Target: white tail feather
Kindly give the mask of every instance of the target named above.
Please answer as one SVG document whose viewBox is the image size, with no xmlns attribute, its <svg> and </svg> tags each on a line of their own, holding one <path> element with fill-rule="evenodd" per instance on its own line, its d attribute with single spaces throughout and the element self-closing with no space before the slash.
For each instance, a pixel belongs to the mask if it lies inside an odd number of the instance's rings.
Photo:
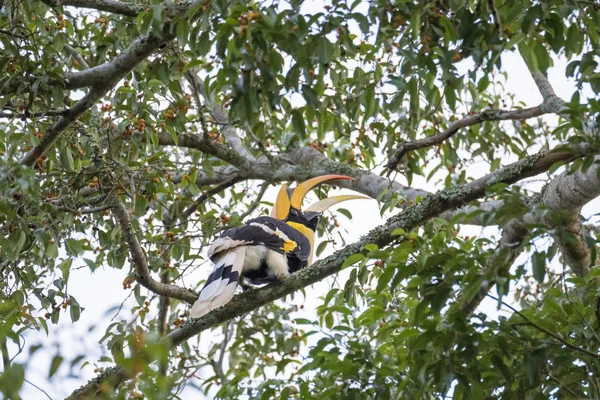
<svg viewBox="0 0 600 400">
<path fill-rule="evenodd" d="M 190 318 L 199 318 L 211 311 L 229 302 L 234 296 L 244 263 L 246 246 L 241 246 L 216 255 L 213 259 L 215 260 L 215 266 L 213 273 L 222 267 L 232 266 L 231 273 L 233 274 L 237 272 L 238 279 L 233 279 L 218 277 L 203 288 L 200 293 L 198 300 L 193 305 L 190 311 Z"/>
</svg>

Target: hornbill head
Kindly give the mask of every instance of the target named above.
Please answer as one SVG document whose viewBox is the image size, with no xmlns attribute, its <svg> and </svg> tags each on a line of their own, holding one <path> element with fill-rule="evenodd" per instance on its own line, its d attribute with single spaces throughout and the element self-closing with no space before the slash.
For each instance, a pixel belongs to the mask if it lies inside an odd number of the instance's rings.
<svg viewBox="0 0 600 400">
<path fill-rule="evenodd" d="M 354 178 L 342 175 L 325 175 L 313 178 L 299 184 L 294 189 L 288 188 L 286 184 L 282 185 L 271 213 L 271 217 L 284 221 L 289 225 L 298 230 L 309 239 L 311 247 L 311 255 L 309 261 L 309 265 L 312 261 L 312 255 L 314 251 L 314 233 L 316 230 L 320 215 L 331 206 L 347 200 L 358 199 L 369 199 L 369 197 L 358 195 L 341 195 L 329 197 L 319 201 L 313 204 L 303 211 L 301 209 L 301 205 L 304 198 L 314 187 L 322 183 L 334 180 L 354 180 Z"/>
</svg>

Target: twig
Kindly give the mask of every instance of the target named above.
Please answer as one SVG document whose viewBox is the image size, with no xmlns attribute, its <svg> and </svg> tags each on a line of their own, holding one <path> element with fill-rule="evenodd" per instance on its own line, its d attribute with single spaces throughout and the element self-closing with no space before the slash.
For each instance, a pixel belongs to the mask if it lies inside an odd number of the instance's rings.
<svg viewBox="0 0 600 400">
<path fill-rule="evenodd" d="M 35 388 L 43 393 L 48 399 L 52 400 L 51 396 L 45 391 L 38 386 L 33 383 L 27 379 L 24 379 L 25 383 L 26 382 Z"/>
<path fill-rule="evenodd" d="M 85 60 L 81 55 L 75 48 L 68 44 L 65 44 L 64 47 L 67 52 L 75 59 L 84 70 L 86 70 L 90 68 L 86 61 Z"/>
<path fill-rule="evenodd" d="M 196 73 L 192 71 L 188 71 L 186 74 L 186 77 L 189 81 L 196 104 L 198 116 L 202 129 L 203 136 L 205 140 L 210 140 L 206 119 L 204 115 L 204 110 L 205 106 L 201 99 L 204 95 L 204 85 L 199 78 Z"/>
<path fill-rule="evenodd" d="M 0 336 L 0 349 L 2 354 L 3 368 L 4 371 L 8 370 L 10 366 L 11 361 L 10 356 L 8 350 L 6 336 Z"/>
<path fill-rule="evenodd" d="M 444 141 L 456 134 L 460 129 L 478 124 L 485 121 L 518 120 L 523 120 L 536 117 L 544 114 L 540 106 L 518 110 L 509 111 L 505 110 L 487 110 L 454 122 L 445 130 L 431 137 L 426 138 L 409 142 L 402 143 L 388 162 L 387 167 L 390 173 L 394 170 L 403 157 L 409 152 L 415 150 L 429 147 Z"/>
<path fill-rule="evenodd" d="M 115 196 L 113 199 L 113 212 L 118 221 L 124 236 L 125 242 L 128 244 L 136 273 L 136 280 L 143 286 L 152 292 L 161 295 L 181 300 L 191 304 L 197 299 L 197 295 L 194 291 L 174 285 L 162 283 L 153 279 L 150 273 L 145 255 L 135 233 L 131 219 L 130 213 L 122 202 Z"/>
<path fill-rule="evenodd" d="M 222 183 L 208 190 L 201 195 L 183 212 L 182 216 L 186 218 L 193 214 L 196 209 L 209 198 L 214 195 L 226 189 L 243 180 L 243 178 L 237 177 Z"/>
<path fill-rule="evenodd" d="M 73 209 L 69 207 L 63 206 L 59 206 L 58 209 L 64 211 L 77 215 L 87 214 L 91 214 L 95 213 L 102 212 L 111 208 L 113 207 L 110 205 L 104 205 L 98 207 L 82 209 L 80 210 Z"/>
<path fill-rule="evenodd" d="M 240 215 L 240 220 L 244 220 L 247 217 L 257 208 L 261 201 L 269 186 L 269 182 L 265 181 L 261 186 L 261 188 L 256 198 L 246 211 Z"/>
<path fill-rule="evenodd" d="M 461 307 L 461 312 L 466 316 L 471 316 L 477 308 L 496 284 L 495 278 L 500 271 L 509 269 L 521 252 L 523 242 L 528 230 L 521 225 L 519 221 L 513 221 L 504 226 L 502 233 L 502 237 L 495 252 L 490 257 L 484 272 L 485 275 L 490 277 L 487 281 L 487 285 L 481 287 L 478 293 L 468 302 Z"/>
<path fill-rule="evenodd" d="M 228 321 L 223 327 L 224 337 L 219 348 L 219 356 L 216 361 L 212 360 L 211 364 L 219 377 L 221 381 L 222 386 L 227 385 L 228 381 L 226 374 L 224 373 L 223 366 L 224 357 L 226 352 L 226 347 L 230 339 L 231 321 Z"/>
<path fill-rule="evenodd" d="M 496 301 L 500 301 L 501 304 L 509 309 L 518 315 L 525 320 L 528 324 L 541 331 L 545 333 L 549 336 L 560 342 L 567 347 L 571 349 L 593 357 L 600 359 L 600 355 L 592 352 L 588 350 L 574 345 L 562 338 L 556 334 L 541 326 L 535 323 L 528 318 L 522 313 L 510 305 L 500 300 L 496 297 L 490 294 L 486 295 Z"/>
</svg>

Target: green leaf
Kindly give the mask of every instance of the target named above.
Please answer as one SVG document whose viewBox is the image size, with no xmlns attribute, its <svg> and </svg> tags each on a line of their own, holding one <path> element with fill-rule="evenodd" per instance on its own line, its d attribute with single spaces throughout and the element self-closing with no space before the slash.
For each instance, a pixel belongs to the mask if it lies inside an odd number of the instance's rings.
<svg viewBox="0 0 600 400">
<path fill-rule="evenodd" d="M 315 109 L 319 109 L 321 104 L 317 95 L 313 89 L 310 86 L 306 85 L 302 85 L 302 94 L 308 105 Z"/>
<path fill-rule="evenodd" d="M 389 283 L 394 275 L 394 274 L 396 270 L 396 266 L 394 264 L 390 264 L 385 267 L 385 268 L 383 272 L 379 278 L 376 290 L 378 292 L 380 292 L 386 288 L 387 288 Z"/>
<path fill-rule="evenodd" d="M 532 262 L 533 276 L 538 282 L 543 283 L 545 277 L 546 271 L 546 252 L 539 252 L 535 251 L 532 256 Z"/>
<path fill-rule="evenodd" d="M 364 259 L 365 257 L 364 255 L 360 253 L 356 253 L 348 257 L 343 263 L 340 269 L 344 269 Z"/>
<path fill-rule="evenodd" d="M 65 241 L 65 245 L 68 253 L 75 256 L 79 255 L 83 250 L 83 244 L 78 240 L 69 238 Z"/>
<path fill-rule="evenodd" d="M 59 355 L 55 355 L 52 360 L 51 363 L 48 376 L 50 378 L 54 375 L 62 363 L 63 361 L 63 357 Z"/>
<path fill-rule="evenodd" d="M 142 216 L 146 213 L 147 207 L 147 201 L 143 195 L 139 194 L 138 193 L 135 197 L 135 210 L 134 212 L 136 216 Z"/>
<path fill-rule="evenodd" d="M 81 309 L 79 305 L 78 304 L 76 305 L 70 303 L 69 305 L 70 309 L 70 313 L 71 321 L 73 322 L 77 322 L 80 318 L 81 313 Z"/>
<path fill-rule="evenodd" d="M 177 40 L 180 46 L 185 46 L 186 42 L 187 44 L 188 34 L 189 28 L 188 21 L 184 19 L 182 19 L 177 23 L 176 28 L 176 32 Z"/>
<path fill-rule="evenodd" d="M 292 124 L 294 128 L 294 131 L 298 134 L 301 139 L 305 139 L 306 137 L 306 130 L 304 118 L 300 110 L 296 109 L 295 108 L 292 112 Z"/>
<path fill-rule="evenodd" d="M 60 158 L 62 166 L 68 171 L 71 172 L 75 170 L 74 166 L 74 162 L 71 151 L 67 146 L 65 146 L 60 149 Z"/>
<path fill-rule="evenodd" d="M 534 386 L 538 385 L 540 378 L 541 373 L 546 363 L 547 363 L 545 355 L 545 349 L 541 348 L 533 351 L 527 351 L 524 358 L 525 370 L 527 376 L 530 384 Z"/>
<path fill-rule="evenodd" d="M 325 249 L 327 247 L 328 241 L 324 241 L 320 243 L 319 243 L 318 247 L 317 245 L 316 253 L 315 253 L 317 257 L 319 257 Z"/>
<path fill-rule="evenodd" d="M 329 40 L 324 36 L 323 36 L 318 39 L 316 51 L 319 63 L 326 64 L 330 63 L 333 55 L 333 46 Z"/>
</svg>

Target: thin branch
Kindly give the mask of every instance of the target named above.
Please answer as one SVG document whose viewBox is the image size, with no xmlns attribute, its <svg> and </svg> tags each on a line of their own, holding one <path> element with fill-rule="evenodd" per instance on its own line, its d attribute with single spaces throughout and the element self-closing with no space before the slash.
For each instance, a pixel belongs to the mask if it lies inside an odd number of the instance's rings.
<svg viewBox="0 0 600 400">
<path fill-rule="evenodd" d="M 48 399 L 52 400 L 51 396 L 44 390 L 32 382 L 27 379 L 24 379 L 24 381 L 32 386 L 44 394 Z"/>
<path fill-rule="evenodd" d="M 540 106 L 544 113 L 551 113 L 560 114 L 567 110 L 567 106 L 563 100 L 555 94 L 554 90 L 546 77 L 541 72 L 533 70 L 528 66 L 532 77 L 543 99 L 543 102 Z"/>
<path fill-rule="evenodd" d="M 63 132 L 80 116 L 89 109 L 107 93 L 113 87 L 107 85 L 106 87 L 96 88 L 92 89 L 50 127 L 38 145 L 29 151 L 20 161 L 21 164 L 32 167 L 39 159 L 58 139 Z"/>
<path fill-rule="evenodd" d="M 203 203 L 208 199 L 216 194 L 217 194 L 239 182 L 244 179 L 237 177 L 222 183 L 208 190 L 198 197 L 183 213 L 183 217 L 187 218 Z"/>
<path fill-rule="evenodd" d="M 502 237 L 495 252 L 491 255 L 485 268 L 483 274 L 487 279 L 481 284 L 481 288 L 470 301 L 463 304 L 460 309 L 461 312 L 466 318 L 472 315 L 491 290 L 496 284 L 495 278 L 503 272 L 507 273 L 510 268 L 522 250 L 522 245 L 528 231 L 519 222 L 514 220 L 505 226 L 502 232 Z M 461 293 L 467 292 L 469 288 L 464 288 Z"/>
<path fill-rule="evenodd" d="M 219 355 L 217 360 L 211 360 L 211 364 L 216 373 L 221 381 L 221 385 L 224 386 L 228 383 L 227 375 L 224 372 L 223 367 L 224 357 L 226 352 L 226 348 L 229 341 L 231 335 L 230 331 L 232 328 L 231 321 L 228 321 L 223 327 L 224 337 L 219 347 Z"/>
<path fill-rule="evenodd" d="M 488 294 L 487 296 L 496 301 L 500 301 L 501 304 L 524 319 L 527 323 L 542 332 L 553 338 L 561 343 L 565 346 L 571 349 L 593 357 L 599 359 L 600 359 L 600 354 L 594 353 L 588 350 L 574 345 L 562 338 L 558 335 L 539 325 L 532 321 L 528 318 L 522 313 L 518 310 L 503 301 L 501 301 L 496 297 L 492 295 Z"/>
<path fill-rule="evenodd" d="M 88 64 L 78 51 L 72 46 L 68 44 L 64 44 L 64 48 L 79 64 L 84 70 L 86 70 L 90 68 Z"/>
<path fill-rule="evenodd" d="M 136 17 L 140 12 L 144 10 L 144 6 L 132 4 L 117 0 L 42 0 L 43 2 L 52 7 L 68 6 L 82 8 L 92 9 L 100 11 L 132 17 Z"/>
<path fill-rule="evenodd" d="M 197 293 L 192 290 L 187 289 L 173 285 L 162 283 L 153 279 L 150 273 L 145 255 L 134 230 L 130 213 L 122 202 L 115 198 L 113 205 L 113 212 L 123 232 L 125 240 L 129 247 L 133 263 L 135 268 L 137 281 L 143 286 L 152 292 L 160 295 L 181 300 L 191 304 L 197 299 Z"/>
<path fill-rule="evenodd" d="M 594 232 L 599 235 L 600 235 L 600 226 L 592 224 L 585 224 L 584 227 L 588 229 L 590 231 Z"/>
<path fill-rule="evenodd" d="M 9 369 L 11 362 L 11 361 L 8 349 L 7 344 L 6 336 L 0 336 L 0 349 L 2 356 L 3 366 L 3 370 L 5 371 Z"/>
<path fill-rule="evenodd" d="M 206 105 L 211 109 L 211 114 L 216 122 L 218 124 L 223 126 L 221 133 L 231 148 L 241 157 L 252 161 L 256 161 L 255 157 L 253 156 L 243 144 L 241 139 L 237 133 L 235 127 L 230 122 L 227 113 L 223 108 L 221 104 L 217 103 L 212 104 L 210 99 L 207 95 L 205 90 L 204 83 L 198 76 L 200 69 L 193 69 L 186 75 L 193 87 L 195 94 L 203 97 Z M 207 129 L 203 127 L 205 136 L 207 133 Z"/>
<path fill-rule="evenodd" d="M 167 317 L 169 309 L 170 299 L 168 296 L 161 296 L 159 300 L 158 313 L 157 323 L 160 336 L 164 336 L 167 331 Z M 170 283 L 169 279 L 168 268 L 164 268 L 160 276 L 162 284 L 167 285 Z"/>
<path fill-rule="evenodd" d="M 243 220 L 242 221 L 247 217 L 257 208 L 261 201 L 269 186 L 269 182 L 265 181 L 261 186 L 259 193 L 258 193 L 256 198 L 246 211 L 240 215 L 240 220 Z"/>
<path fill-rule="evenodd" d="M 188 71 L 185 75 L 191 86 L 194 97 L 196 104 L 197 109 L 198 117 L 200 121 L 202 129 L 202 133 L 205 140 L 209 140 L 209 134 L 205 116 L 204 115 L 204 110 L 205 106 L 201 99 L 202 96 L 204 96 L 204 85 L 200 80 L 200 79 L 195 71 Z"/>
<path fill-rule="evenodd" d="M 36 112 L 31 112 L 27 110 L 20 112 L 16 109 L 5 107 L 8 112 L 0 111 L 0 118 L 24 118 L 31 119 L 29 118 L 52 117 L 61 116 L 65 115 L 70 111 L 67 109 L 47 110 Z"/>
<path fill-rule="evenodd" d="M 70 207 L 63 206 L 59 206 L 58 209 L 71 213 L 75 215 L 91 214 L 95 213 L 102 212 L 111 208 L 113 207 L 110 205 L 104 205 L 102 206 L 91 208 L 86 208 L 78 210 L 70 208 Z"/>
<path fill-rule="evenodd" d="M 390 158 L 386 167 L 392 172 L 407 153 L 414 150 L 425 148 L 441 143 L 456 134 L 460 129 L 478 124 L 485 121 L 518 120 L 523 120 L 536 117 L 544 114 L 540 106 L 525 109 L 508 111 L 506 110 L 487 110 L 454 122 L 445 130 L 431 137 L 400 144 L 398 150 Z"/>
</svg>

